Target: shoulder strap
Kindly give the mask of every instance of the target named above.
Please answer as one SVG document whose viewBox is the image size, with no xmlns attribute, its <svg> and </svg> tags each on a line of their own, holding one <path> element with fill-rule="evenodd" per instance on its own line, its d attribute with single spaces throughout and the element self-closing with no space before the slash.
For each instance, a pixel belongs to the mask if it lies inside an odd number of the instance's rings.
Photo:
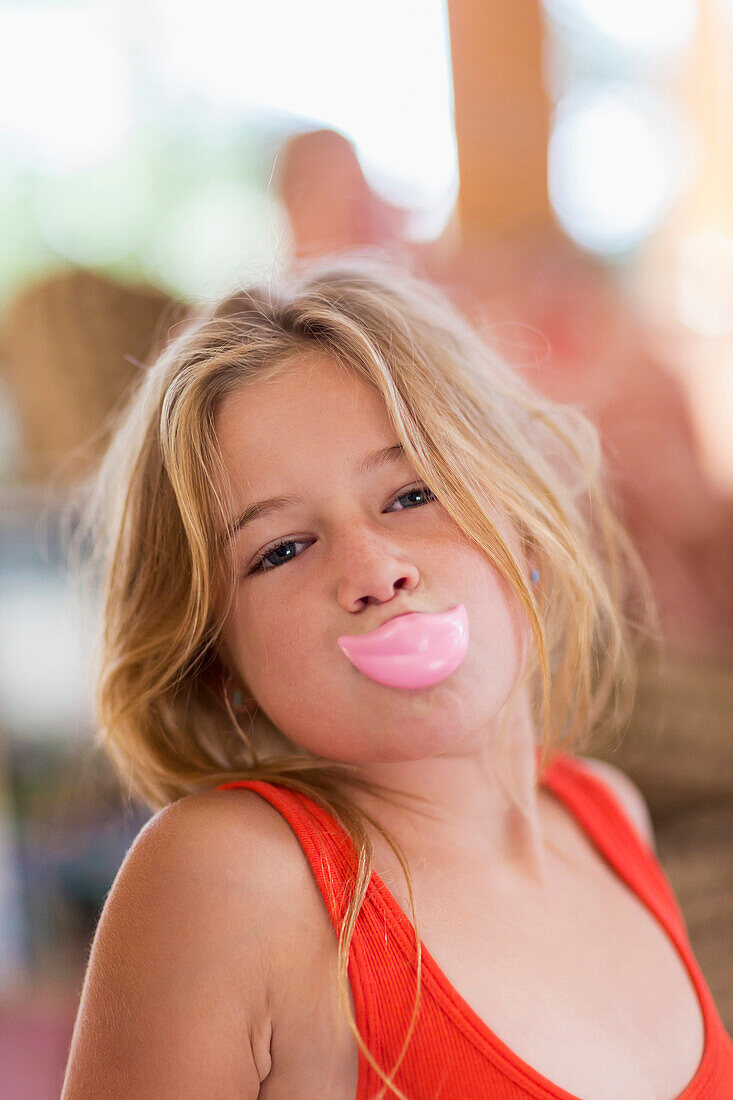
<svg viewBox="0 0 733 1100">
<path fill-rule="evenodd" d="M 707 1038 L 704 1056 L 706 1066 L 701 1077 L 695 1079 L 695 1090 L 689 1096 L 701 1099 L 721 1095 L 718 1090 L 733 1081 L 733 1044 L 726 1030 L 691 945 L 685 921 L 671 885 L 655 854 L 628 819 L 615 794 L 599 776 L 589 772 L 569 755 L 561 755 L 547 770 L 545 782 L 567 805 L 621 876 L 652 909 L 677 945 L 694 981 L 704 1012 Z"/>
<path fill-rule="evenodd" d="M 683 915 L 666 874 L 654 852 L 642 837 L 610 785 L 598 775 L 589 771 L 570 754 L 560 754 L 548 768 L 544 782 L 568 808 L 608 861 L 634 891 L 653 902 L 665 918 L 665 923 L 674 925 L 686 941 L 687 929 Z"/>
<path fill-rule="evenodd" d="M 282 785 L 258 780 L 239 780 L 219 785 L 216 789 L 241 788 L 251 789 L 269 802 L 290 824 L 308 860 L 327 909 L 334 931 L 339 934 L 357 869 L 356 850 L 350 838 L 330 814 L 311 799 Z M 355 1018 L 359 1032 L 370 1050 L 378 1050 L 384 1028 L 382 1016 L 384 999 L 381 995 L 380 976 L 390 974 L 393 963 L 385 961 L 381 954 L 382 938 L 386 939 L 382 909 L 374 903 L 375 888 L 372 880 L 357 918 L 350 946 L 347 970 L 353 999 Z M 372 1068 L 358 1049 L 360 1098 L 364 1097 L 367 1086 L 376 1086 Z"/>
<path fill-rule="evenodd" d="M 288 821 L 308 860 L 322 895 L 335 930 L 339 929 L 346 902 L 347 889 L 355 874 L 356 860 L 355 848 L 348 835 L 323 808 L 307 796 L 281 785 L 259 780 L 240 780 L 219 785 L 216 789 L 240 788 L 251 789 L 264 798 Z"/>
</svg>

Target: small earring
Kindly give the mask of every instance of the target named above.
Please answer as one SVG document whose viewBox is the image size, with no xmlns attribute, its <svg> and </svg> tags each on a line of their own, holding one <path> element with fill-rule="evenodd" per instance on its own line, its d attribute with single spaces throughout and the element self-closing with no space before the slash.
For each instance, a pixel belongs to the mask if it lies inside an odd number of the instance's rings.
<svg viewBox="0 0 733 1100">
<path fill-rule="evenodd" d="M 233 692 L 232 701 L 234 708 L 238 708 L 242 706 L 244 701 L 244 697 L 242 691 L 237 689 Z"/>
<path fill-rule="evenodd" d="M 531 574 L 531 580 L 534 585 L 539 581 L 540 575 L 538 570 L 534 569 Z"/>
</svg>

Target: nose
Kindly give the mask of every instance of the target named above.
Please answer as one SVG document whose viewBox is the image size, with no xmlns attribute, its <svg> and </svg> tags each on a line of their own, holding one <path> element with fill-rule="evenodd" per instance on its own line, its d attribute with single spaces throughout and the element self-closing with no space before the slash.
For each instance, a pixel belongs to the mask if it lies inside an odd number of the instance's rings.
<svg viewBox="0 0 733 1100">
<path fill-rule="evenodd" d="M 413 561 L 385 540 L 359 538 L 348 548 L 342 543 L 342 572 L 338 587 L 338 601 L 345 610 L 355 612 L 365 605 L 387 603 L 396 593 L 414 590 L 420 581 L 420 575 Z"/>
</svg>

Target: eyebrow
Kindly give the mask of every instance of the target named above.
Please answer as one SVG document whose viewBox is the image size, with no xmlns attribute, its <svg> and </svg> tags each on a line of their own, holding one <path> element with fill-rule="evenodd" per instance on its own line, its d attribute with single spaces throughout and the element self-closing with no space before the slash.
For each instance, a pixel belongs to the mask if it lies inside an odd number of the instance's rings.
<svg viewBox="0 0 733 1100">
<path fill-rule="evenodd" d="M 247 507 L 227 525 L 223 538 L 227 542 L 240 530 L 253 521 L 282 510 L 287 507 L 302 504 L 304 498 L 295 496 L 280 496 L 253 503 Z M 400 443 L 380 449 L 363 457 L 357 463 L 355 468 L 358 476 L 365 477 L 386 463 L 398 462 L 404 455 L 404 446 Z"/>
</svg>

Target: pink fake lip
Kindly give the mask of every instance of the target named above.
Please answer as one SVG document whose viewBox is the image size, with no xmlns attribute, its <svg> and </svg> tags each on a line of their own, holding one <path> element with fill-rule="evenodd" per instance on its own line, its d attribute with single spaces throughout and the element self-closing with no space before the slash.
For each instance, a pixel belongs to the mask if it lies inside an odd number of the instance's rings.
<svg viewBox="0 0 733 1100">
<path fill-rule="evenodd" d="M 460 666 L 467 652 L 469 637 L 468 617 L 464 605 L 460 604 L 443 613 L 412 612 L 394 617 L 371 632 L 358 635 L 343 635 L 337 638 L 337 643 L 344 654 L 358 670 L 371 679 L 385 686 L 412 689 L 428 687 L 443 680 Z"/>
</svg>

